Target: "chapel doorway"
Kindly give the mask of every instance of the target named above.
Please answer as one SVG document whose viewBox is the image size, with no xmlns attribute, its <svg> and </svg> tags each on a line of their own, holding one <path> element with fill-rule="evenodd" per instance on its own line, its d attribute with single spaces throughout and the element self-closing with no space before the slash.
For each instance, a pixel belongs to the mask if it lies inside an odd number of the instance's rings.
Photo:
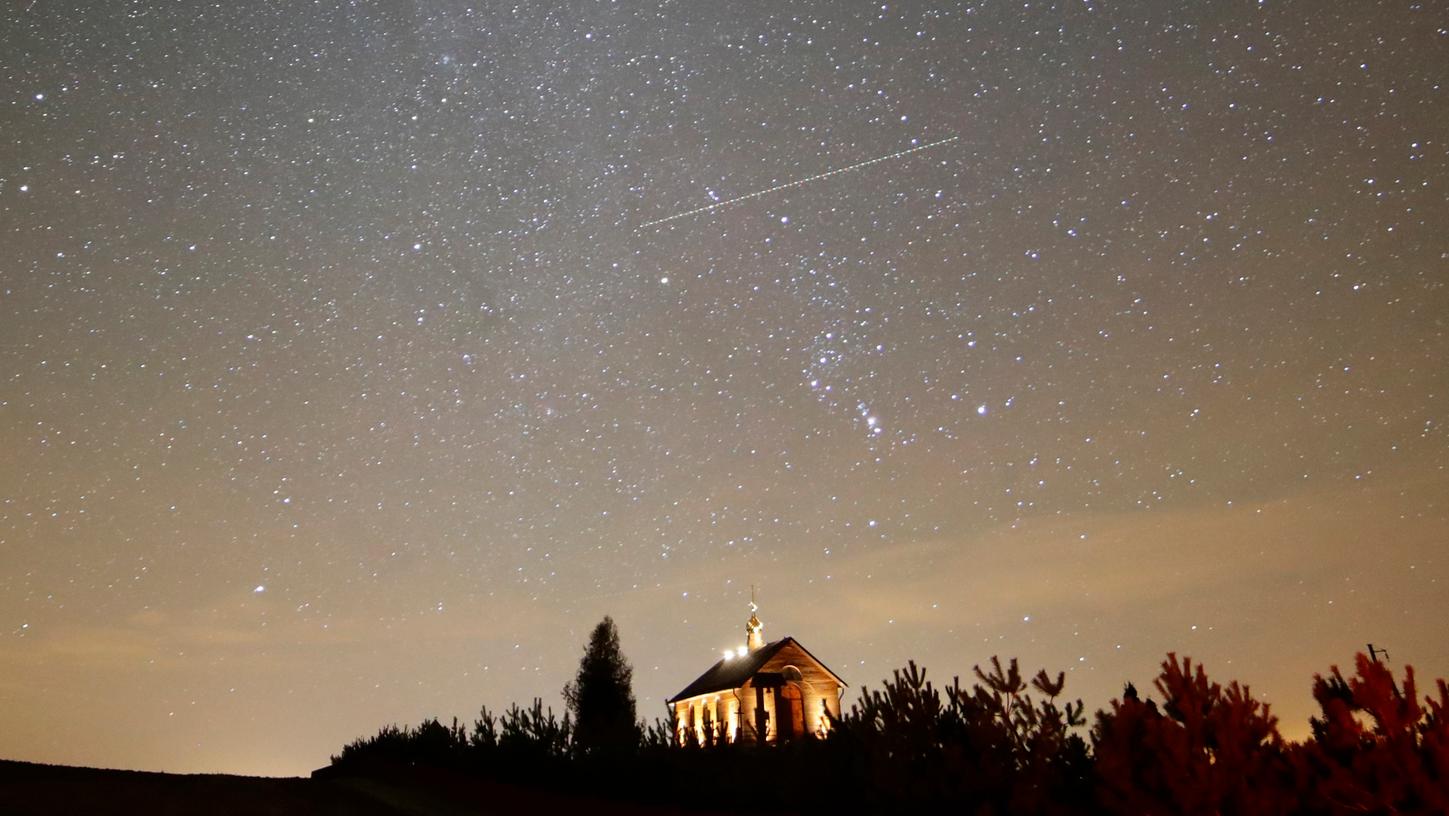
<svg viewBox="0 0 1449 816">
<path fill-rule="evenodd" d="M 800 687 L 792 683 L 786 683 L 779 689 L 778 708 L 778 724 L 780 740 L 792 740 L 802 737 L 805 733 L 804 710 L 804 700 Z"/>
</svg>

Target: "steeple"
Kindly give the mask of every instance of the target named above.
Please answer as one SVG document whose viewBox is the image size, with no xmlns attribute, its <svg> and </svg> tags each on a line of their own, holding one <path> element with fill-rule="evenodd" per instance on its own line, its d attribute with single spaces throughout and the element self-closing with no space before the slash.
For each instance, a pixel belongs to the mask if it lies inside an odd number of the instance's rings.
<svg viewBox="0 0 1449 816">
<path fill-rule="evenodd" d="M 763 626 L 757 615 L 758 607 L 754 598 L 754 588 L 752 584 L 751 591 L 751 600 L 750 605 L 751 615 L 747 623 L 746 629 L 748 650 L 752 652 L 764 646 L 763 631 Z"/>
</svg>

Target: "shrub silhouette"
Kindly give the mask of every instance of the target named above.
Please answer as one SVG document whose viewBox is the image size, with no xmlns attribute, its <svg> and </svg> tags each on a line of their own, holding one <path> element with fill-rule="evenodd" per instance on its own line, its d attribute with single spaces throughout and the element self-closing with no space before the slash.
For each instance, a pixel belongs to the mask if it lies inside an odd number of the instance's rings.
<svg viewBox="0 0 1449 816">
<path fill-rule="evenodd" d="M 420 765 L 440 767 L 455 766 L 461 763 L 468 740 L 465 730 L 455 720 L 451 728 L 443 725 L 436 719 L 426 719 L 415 728 L 393 725 L 384 726 L 375 736 L 356 740 L 343 748 L 341 754 L 332 757 L 332 765 L 375 767 L 389 765 Z"/>
</svg>

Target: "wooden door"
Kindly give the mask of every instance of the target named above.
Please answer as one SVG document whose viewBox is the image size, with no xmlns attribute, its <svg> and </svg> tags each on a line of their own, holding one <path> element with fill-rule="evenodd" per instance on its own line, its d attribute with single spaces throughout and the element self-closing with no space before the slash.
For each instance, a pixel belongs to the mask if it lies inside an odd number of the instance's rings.
<svg viewBox="0 0 1449 816">
<path fill-rule="evenodd" d="M 804 701 L 800 688 L 792 683 L 786 683 L 781 687 L 778 699 L 779 703 L 777 712 L 778 720 L 777 726 L 780 738 L 786 740 L 799 738 L 805 734 L 804 717 Z"/>
</svg>

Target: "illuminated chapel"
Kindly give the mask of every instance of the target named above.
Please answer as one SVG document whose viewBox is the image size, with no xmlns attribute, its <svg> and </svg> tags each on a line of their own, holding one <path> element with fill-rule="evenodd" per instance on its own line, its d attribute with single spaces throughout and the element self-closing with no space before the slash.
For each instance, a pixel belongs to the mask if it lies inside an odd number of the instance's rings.
<svg viewBox="0 0 1449 816">
<path fill-rule="evenodd" d="M 790 636 L 765 644 L 757 606 L 751 601 L 751 615 L 746 626 L 746 644 L 728 652 L 708 670 L 666 702 L 673 710 L 680 743 L 737 742 L 764 744 L 824 736 L 830 726 L 826 713 L 838 717 L 846 683 Z"/>
</svg>

